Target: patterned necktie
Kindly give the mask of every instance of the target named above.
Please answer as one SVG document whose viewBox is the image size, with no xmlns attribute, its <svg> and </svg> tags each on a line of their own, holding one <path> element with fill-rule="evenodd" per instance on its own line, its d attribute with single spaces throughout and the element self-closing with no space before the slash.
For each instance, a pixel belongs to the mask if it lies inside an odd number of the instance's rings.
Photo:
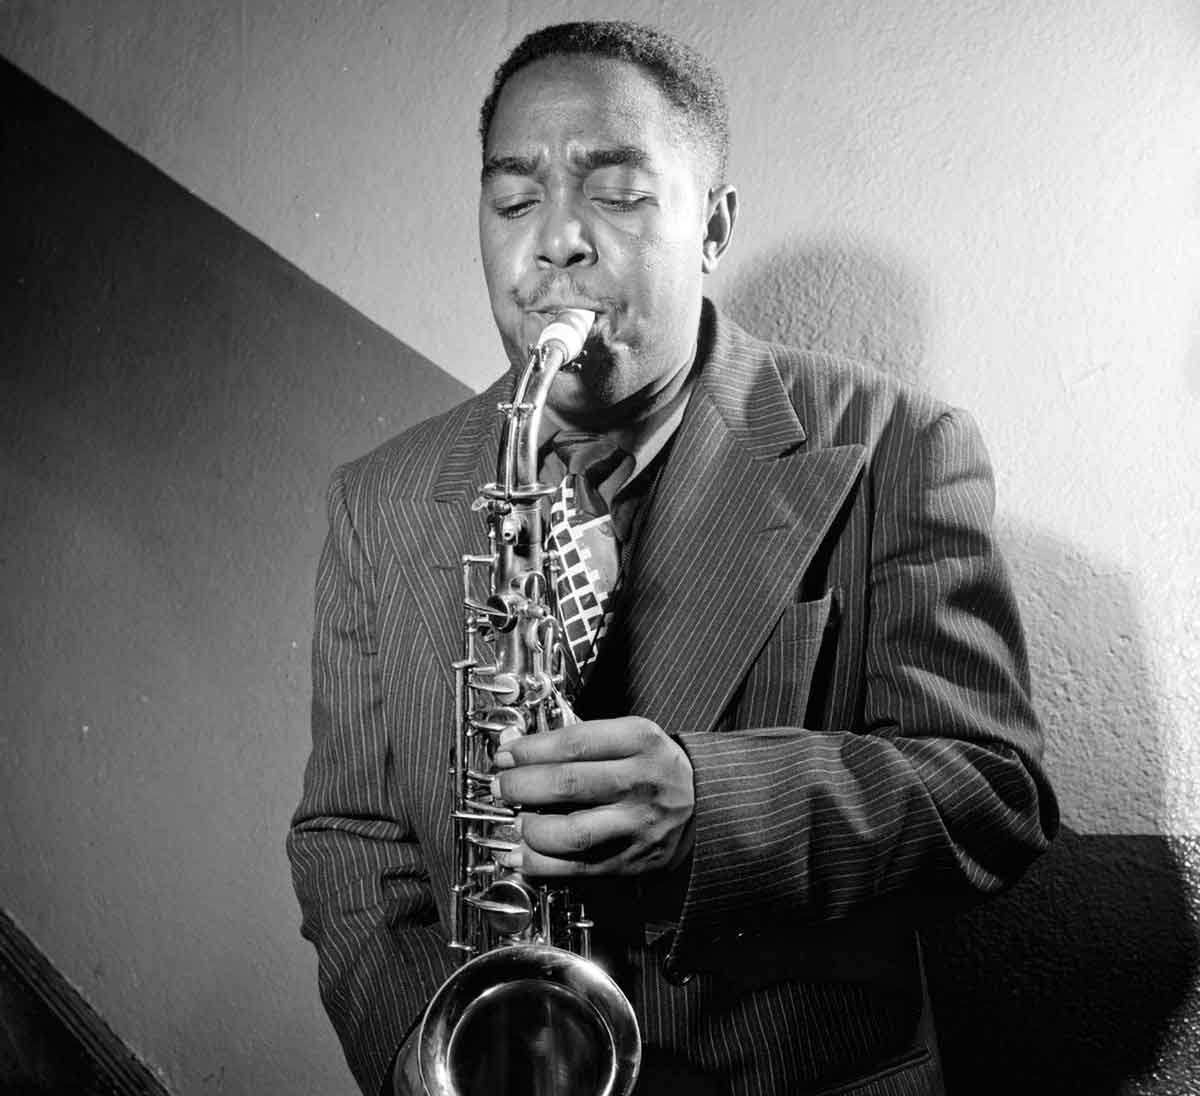
<svg viewBox="0 0 1200 1096">
<path fill-rule="evenodd" d="M 552 503 L 549 538 L 559 554 L 561 566 L 558 582 L 559 614 L 570 654 L 569 676 L 577 687 L 598 653 L 600 639 L 611 616 L 611 605 L 619 580 L 619 552 L 608 508 L 598 488 L 624 461 L 625 453 L 604 436 L 563 429 L 550 440 L 567 473 Z"/>
</svg>

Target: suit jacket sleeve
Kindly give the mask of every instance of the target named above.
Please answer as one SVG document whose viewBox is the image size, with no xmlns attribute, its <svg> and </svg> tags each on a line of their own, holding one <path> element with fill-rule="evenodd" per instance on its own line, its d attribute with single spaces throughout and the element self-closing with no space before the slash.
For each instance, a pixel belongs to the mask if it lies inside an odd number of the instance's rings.
<svg viewBox="0 0 1200 1096">
<path fill-rule="evenodd" d="M 301 931 L 317 948 L 320 993 L 358 1083 L 367 1094 L 379 1092 L 390 1063 L 405 1034 L 451 968 L 423 860 L 403 804 L 395 800 L 394 783 L 387 779 L 393 762 L 384 722 L 375 615 L 374 563 L 356 525 L 352 492 L 345 469 L 336 474 L 329 493 L 329 530 L 318 568 L 313 658 L 312 746 L 300 804 L 286 842 L 303 917 Z"/>
<path fill-rule="evenodd" d="M 684 733 L 679 737 L 695 768 L 695 846 L 679 926 L 669 960 L 679 970 L 720 968 L 787 952 L 787 942 L 805 938 L 804 929 L 852 924 L 857 916 L 956 902 L 1009 885 L 1046 846 L 1057 825 L 1055 800 L 1040 771 L 1041 732 L 1030 703 L 1023 637 L 1013 597 L 992 537 L 993 486 L 984 446 L 972 421 L 963 412 L 947 411 L 917 430 L 908 426 L 866 473 L 872 503 L 861 723 L 854 726 Z"/>
</svg>

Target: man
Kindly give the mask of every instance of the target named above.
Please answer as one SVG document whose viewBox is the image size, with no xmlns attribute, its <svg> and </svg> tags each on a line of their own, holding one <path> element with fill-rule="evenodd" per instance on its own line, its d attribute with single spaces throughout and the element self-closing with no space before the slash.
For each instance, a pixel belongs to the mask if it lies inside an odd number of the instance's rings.
<svg viewBox="0 0 1200 1096">
<path fill-rule="evenodd" d="M 578 374 L 560 374 L 550 394 L 547 434 L 582 430 L 617 442 L 617 465 L 598 486 L 611 507 L 621 579 L 614 617 L 578 700 L 581 725 L 508 743 L 497 759 L 497 794 L 526 808 L 518 847 L 504 859 L 532 879 L 567 877 L 589 891 L 600 957 L 635 1005 L 646 1049 L 640 1091 L 937 1093 L 942 1088 L 914 931 L 918 918 L 1008 886 L 1045 847 L 1057 824 L 1056 805 L 1039 767 L 1042 737 L 1030 705 L 1021 624 L 990 531 L 993 487 L 983 446 L 969 418 L 864 367 L 755 341 L 704 300 L 701 286 L 727 249 L 737 214 L 736 191 L 724 181 L 727 124 L 719 80 L 703 60 L 665 35 L 625 23 L 551 26 L 527 38 L 501 67 L 482 115 L 481 251 L 495 319 L 514 370 L 557 310 L 581 306 L 598 314 Z M 485 394 L 406 433 L 335 475 L 317 588 L 312 755 L 289 842 L 306 935 L 319 949 L 321 992 L 363 1092 L 380 1092 L 400 1043 L 454 963 L 445 946 L 453 853 L 446 760 L 454 718 L 450 669 L 461 627 L 459 555 L 484 548 L 484 527 L 469 502 L 491 476 L 511 373 Z M 547 435 L 543 470 L 561 476 Z"/>
</svg>

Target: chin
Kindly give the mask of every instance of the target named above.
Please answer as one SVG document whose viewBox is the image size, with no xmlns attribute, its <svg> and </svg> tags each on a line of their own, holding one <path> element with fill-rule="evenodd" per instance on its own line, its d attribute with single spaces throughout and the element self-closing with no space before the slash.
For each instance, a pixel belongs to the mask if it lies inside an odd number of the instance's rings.
<svg viewBox="0 0 1200 1096">
<path fill-rule="evenodd" d="M 555 379 L 550 392 L 549 403 L 555 410 L 565 413 L 584 411 L 595 404 L 595 397 L 580 372 L 569 372 L 561 371 Z"/>
<path fill-rule="evenodd" d="M 553 383 L 548 403 L 555 411 L 565 418 L 582 424 L 602 413 L 613 404 L 612 394 L 608 391 L 609 386 L 603 383 L 597 384 L 598 377 L 587 378 L 581 373 L 560 373 Z"/>
</svg>

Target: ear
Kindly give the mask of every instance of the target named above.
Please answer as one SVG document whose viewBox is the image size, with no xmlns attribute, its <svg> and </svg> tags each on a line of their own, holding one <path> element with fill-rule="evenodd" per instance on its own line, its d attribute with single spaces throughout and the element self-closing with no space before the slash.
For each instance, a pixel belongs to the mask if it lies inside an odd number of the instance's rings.
<svg viewBox="0 0 1200 1096">
<path fill-rule="evenodd" d="M 702 250 L 702 271 L 706 274 L 713 273 L 731 240 L 738 209 L 738 197 L 735 187 L 728 183 L 711 188 L 708 193 L 706 230 Z"/>
</svg>

